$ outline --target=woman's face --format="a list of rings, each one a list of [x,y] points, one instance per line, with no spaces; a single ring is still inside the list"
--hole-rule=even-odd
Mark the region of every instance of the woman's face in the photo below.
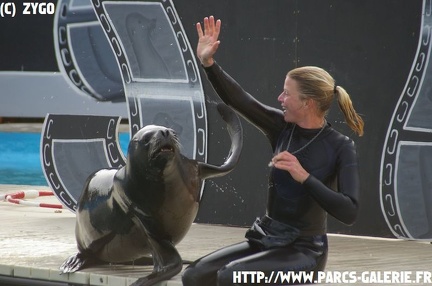
[[[300,94],[298,89],[298,85],[295,80],[291,79],[287,76],[284,83],[284,89],[282,93],[278,96],[278,100],[281,104],[284,115],[284,119],[286,122],[299,123],[304,117],[307,111],[306,107],[306,100],[300,98]]]

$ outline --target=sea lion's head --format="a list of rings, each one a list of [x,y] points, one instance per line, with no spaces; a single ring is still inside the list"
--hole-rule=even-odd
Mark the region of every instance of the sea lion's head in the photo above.
[[[153,125],[147,125],[135,134],[129,144],[128,151],[128,164],[132,164],[132,167],[143,169],[143,171],[148,172],[148,168],[155,168],[160,170],[163,169],[167,162],[175,157],[180,151],[180,145],[179,140],[174,130],[163,126]]]

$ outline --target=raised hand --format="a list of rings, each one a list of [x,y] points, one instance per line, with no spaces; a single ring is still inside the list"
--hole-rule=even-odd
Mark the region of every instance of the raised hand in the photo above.
[[[213,57],[217,50],[219,46],[220,42],[218,39],[220,31],[221,24],[221,20],[215,21],[214,16],[204,17],[204,31],[202,28],[201,23],[197,23],[196,26],[199,39],[197,47],[197,56],[203,66],[207,67],[213,65],[214,61]]]

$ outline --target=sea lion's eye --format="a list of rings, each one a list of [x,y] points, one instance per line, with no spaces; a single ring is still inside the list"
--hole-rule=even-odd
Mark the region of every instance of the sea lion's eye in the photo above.
[[[146,134],[138,141],[140,145],[148,145],[150,142],[152,138],[152,134]]]

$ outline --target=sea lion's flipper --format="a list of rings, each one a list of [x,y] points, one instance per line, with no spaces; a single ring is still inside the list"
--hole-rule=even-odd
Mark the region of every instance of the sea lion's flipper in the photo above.
[[[229,154],[226,160],[221,166],[217,166],[201,162],[198,163],[199,173],[200,178],[203,179],[222,176],[228,173],[233,170],[237,163],[239,159],[241,152],[243,144],[243,131],[241,123],[239,118],[235,112],[229,107],[223,103],[218,103],[217,108],[219,113],[223,119],[227,124],[227,129],[231,139],[231,146]]]
[[[114,231],[94,241],[84,249],[80,245],[78,242],[78,248],[79,252],[77,254],[73,255],[66,259],[60,267],[61,273],[71,273],[95,264],[102,264],[106,263],[96,258],[92,254],[97,252],[105,246],[108,242],[112,240],[115,235]]]
[[[164,239],[156,239],[152,237],[157,237],[159,236],[154,236],[148,226],[152,224],[148,217],[140,209],[133,207],[131,219],[138,228],[138,230],[146,240],[146,245],[150,247],[154,266],[152,273],[144,277],[140,278],[130,286],[149,286],[161,281],[168,280],[180,272],[183,266],[183,262],[180,255],[171,241]],[[142,223],[145,221],[147,222],[146,224]]]
[[[78,254],[73,255],[66,259],[60,267],[60,272],[61,274],[66,273],[70,273],[75,272],[83,268],[88,265],[90,261],[87,258],[87,257],[80,253],[76,253]]]
[[[149,286],[161,281],[168,280],[179,273],[182,269],[183,262],[179,254],[174,246],[170,241],[164,240],[157,241],[151,238],[148,238],[152,248],[152,253],[154,264],[154,268],[152,273],[145,277],[140,278],[130,286]]]

